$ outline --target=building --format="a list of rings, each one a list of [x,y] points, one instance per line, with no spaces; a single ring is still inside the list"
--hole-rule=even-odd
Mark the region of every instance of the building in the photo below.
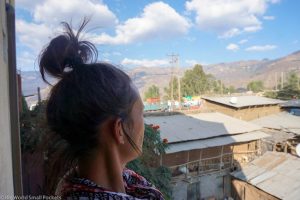
[[[280,111],[280,104],[285,102],[280,100],[263,97],[257,96],[245,96],[231,97],[202,97],[205,101],[204,100],[205,107],[213,111],[220,112],[233,117],[247,121],[255,119],[272,114],[279,113]]]
[[[288,101],[282,104],[281,105],[281,109],[282,109],[294,115],[299,116],[300,116],[300,99],[295,99]]]
[[[11,199],[13,195],[22,195],[22,186],[20,146],[19,120],[17,79],[15,42],[15,25],[14,0],[6,0],[4,1],[0,1],[0,71],[0,92],[1,90],[0,101],[0,142],[0,195],[3,199],[8,194]]]
[[[261,154],[260,139],[268,137],[266,133],[260,131],[261,127],[220,113],[201,113],[197,114],[186,115],[152,116],[147,116],[144,123],[151,124],[155,124],[160,126],[160,133],[163,140],[167,140],[169,144],[166,154],[160,156],[159,164],[170,168],[172,172],[173,199],[186,199],[215,198],[220,199],[230,195],[230,180],[229,171],[240,168],[240,166],[252,160]]]
[[[236,200],[246,200],[261,199],[276,200],[280,199],[287,200],[292,200],[299,199],[300,195],[300,158],[289,154],[277,152],[267,152],[261,157],[253,161],[239,171],[231,173],[232,177],[232,197]]]
[[[263,143],[266,149],[270,151],[276,151],[290,153],[296,155],[295,149],[296,145],[300,143],[300,116],[296,116],[286,112],[279,113],[267,116],[257,119],[250,121],[253,123],[263,127],[265,132],[271,136],[264,139]]]

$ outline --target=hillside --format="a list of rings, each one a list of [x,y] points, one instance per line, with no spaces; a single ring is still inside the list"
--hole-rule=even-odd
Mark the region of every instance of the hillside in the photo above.
[[[260,80],[264,81],[266,87],[271,88],[275,86],[277,74],[277,82],[280,83],[280,78],[283,71],[284,76],[284,80],[288,73],[288,72],[295,71],[300,75],[300,50],[291,54],[281,58],[273,60],[263,59],[265,60],[256,60],[240,61],[228,63],[222,63],[204,66],[205,72],[213,75],[218,79],[222,80],[224,84],[228,86],[232,85],[236,87],[245,87],[252,80]],[[172,67],[137,67],[132,69],[125,69],[126,73],[130,76],[142,95],[147,88],[153,84],[158,85],[162,94],[163,92],[163,88],[167,86],[170,80],[172,72]],[[29,71],[27,72],[22,72],[22,80],[23,94],[27,96],[28,95],[35,94],[38,86],[41,88],[43,97],[47,96],[49,88],[42,80],[39,73],[34,71]],[[173,74],[176,75],[182,76],[187,68],[173,69]],[[55,83],[55,79],[50,78],[50,83]],[[36,98],[31,97],[31,102],[34,102]]]
[[[300,50],[291,54],[281,58],[273,60],[267,60],[267,59],[259,61],[255,60],[249,61],[241,61],[229,63],[223,63],[205,66],[204,67],[206,73],[210,73],[219,79],[221,79],[227,86],[232,85],[236,87],[246,87],[247,83],[253,80],[262,80],[265,84],[265,86],[270,88],[275,86],[276,78],[277,74],[277,81],[279,84],[282,71],[284,75],[284,80],[288,73],[292,71],[296,71],[299,75],[300,71]]]

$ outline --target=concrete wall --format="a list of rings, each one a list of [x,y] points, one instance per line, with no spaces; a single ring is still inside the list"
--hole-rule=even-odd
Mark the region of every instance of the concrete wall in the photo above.
[[[187,200],[210,199],[223,199],[231,195],[231,179],[228,172],[233,169],[238,169],[245,164],[257,157],[260,151],[260,141],[248,141],[250,142],[237,143],[230,145],[220,146],[193,150],[163,155],[161,158],[161,163],[171,169],[172,175],[172,199],[177,200],[182,200],[189,199]]]
[[[278,200],[280,199],[267,193],[246,182],[236,179],[232,178],[232,189],[231,196],[236,200],[252,200],[256,199],[263,200]]]
[[[230,177],[226,171],[215,173],[210,174],[179,181],[172,183],[172,200],[190,200],[211,199],[225,199],[223,198],[231,196],[230,183]]]
[[[1,91],[0,98],[0,195],[14,195],[13,180],[12,160],[11,137],[10,123],[9,96],[9,91],[8,58],[8,49],[7,43],[8,45],[7,37],[8,35],[6,27],[6,18],[5,1],[1,0],[0,3],[0,93]]]

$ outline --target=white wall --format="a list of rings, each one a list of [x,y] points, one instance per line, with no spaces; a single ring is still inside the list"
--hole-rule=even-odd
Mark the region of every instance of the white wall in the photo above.
[[[226,171],[222,171],[224,172],[218,172],[200,176],[198,177],[192,177],[188,178],[185,180],[179,180],[175,181],[172,185],[172,199],[175,200],[179,200],[208,199],[213,197],[217,199],[224,199],[224,197],[229,196],[230,196],[230,187],[231,189],[230,181],[230,177]],[[197,190],[193,191],[193,190],[189,191],[194,194],[192,196],[191,193],[188,196],[188,190],[192,183],[200,183],[196,186],[198,186]],[[197,188],[192,188],[195,189]]]
[[[4,0],[0,0],[0,199],[2,195],[14,195],[13,180],[12,160],[11,141],[10,119],[9,102],[9,88],[8,69],[7,40],[6,19],[5,2]]]

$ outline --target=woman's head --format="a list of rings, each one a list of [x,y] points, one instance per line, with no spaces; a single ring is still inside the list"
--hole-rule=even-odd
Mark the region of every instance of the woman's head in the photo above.
[[[143,113],[143,104],[139,94],[128,75],[113,65],[106,63],[96,63],[97,55],[97,51],[93,44],[87,41],[79,41],[80,32],[86,24],[84,21],[76,35],[67,23],[63,23],[65,29],[65,33],[54,38],[44,50],[41,54],[39,64],[42,77],[46,82],[45,73],[60,79],[52,89],[49,97],[46,111],[47,119],[50,129],[61,137],[67,144],[69,153],[75,160],[84,157],[106,145],[105,143],[110,142],[110,146],[117,149],[123,157],[125,163],[135,158],[142,149],[142,141],[144,132]]]

